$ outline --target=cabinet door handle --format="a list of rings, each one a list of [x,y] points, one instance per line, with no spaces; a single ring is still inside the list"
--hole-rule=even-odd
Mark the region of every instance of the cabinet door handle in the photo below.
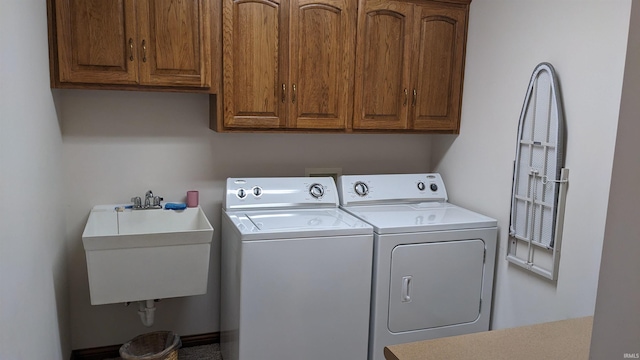
[[[403,106],[405,107],[407,106],[408,98],[408,91],[405,87],[404,92],[404,99]]]
[[[413,96],[412,107],[415,107],[417,102],[417,90],[415,89],[413,89]]]
[[[292,86],[292,103],[294,103],[295,105],[296,99],[296,86],[294,83]]]
[[[285,103],[286,101],[286,86],[283,82],[282,86],[281,99],[282,103]]]
[[[129,42],[130,54],[129,60],[132,61],[134,60],[133,49],[133,39],[131,38],[129,38]]]
[[[146,41],[144,40],[142,40],[143,56],[143,62],[146,62]]]

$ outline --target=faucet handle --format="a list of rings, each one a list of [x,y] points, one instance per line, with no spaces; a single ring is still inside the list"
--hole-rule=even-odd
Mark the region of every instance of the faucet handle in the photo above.
[[[139,197],[132,197],[131,200],[133,203],[133,208],[141,208],[142,206],[141,197],[137,196]]]
[[[161,205],[161,201],[163,201],[163,197],[158,196],[154,196],[153,199],[153,204],[151,205],[156,206],[156,207]]]

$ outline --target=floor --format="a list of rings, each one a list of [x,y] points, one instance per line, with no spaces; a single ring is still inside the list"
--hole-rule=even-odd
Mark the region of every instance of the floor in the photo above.
[[[219,344],[215,344],[198,346],[184,348],[180,349],[178,355],[180,360],[222,360],[219,349]],[[114,359],[104,359],[107,360],[123,360],[119,357]]]

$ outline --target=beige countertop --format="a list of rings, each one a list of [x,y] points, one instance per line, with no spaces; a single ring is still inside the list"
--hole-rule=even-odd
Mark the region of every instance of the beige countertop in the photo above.
[[[387,360],[446,360],[459,359],[488,360],[550,360],[554,359],[571,360],[588,360],[593,320],[593,316],[550,322],[527,326],[489,331],[388,346],[384,350],[384,355]]]

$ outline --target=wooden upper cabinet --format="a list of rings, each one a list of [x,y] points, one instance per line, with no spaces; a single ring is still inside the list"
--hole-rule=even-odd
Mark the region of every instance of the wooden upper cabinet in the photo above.
[[[413,110],[413,129],[458,130],[459,126],[461,101],[466,31],[466,12],[464,8],[458,8],[437,4],[425,4],[416,7],[415,23],[414,27],[416,36],[413,48],[416,49],[412,72],[414,76],[414,86],[416,90],[416,103]]]
[[[251,0],[223,0],[223,114],[225,127],[281,128],[286,126],[287,84],[287,23],[286,12],[288,8],[287,1]]]
[[[356,3],[352,0],[223,0],[223,129],[243,128],[268,129],[345,129],[352,110],[353,80],[355,51]]]
[[[211,66],[211,0],[55,0],[56,41],[59,82],[64,83],[167,86],[172,87],[210,87],[212,83]]]
[[[421,1],[410,2],[375,0],[360,0],[361,7],[358,23],[359,28],[356,61],[355,107],[353,122],[353,129],[379,130],[384,129],[393,130],[458,132],[459,128],[467,21],[468,4]]]
[[[211,46],[210,35],[211,8],[208,0],[136,0],[138,7],[137,15],[139,34],[138,38],[140,55],[140,83],[145,84],[163,86],[183,86],[206,87],[211,86],[211,60],[209,55]]]
[[[137,62],[135,62],[134,43],[137,39],[135,21],[135,9],[133,1],[117,0],[56,0],[56,6],[59,76],[61,82],[101,83],[120,84],[135,84],[137,80]]]
[[[292,0],[291,6],[290,67],[290,82],[291,86],[289,118],[289,127],[309,129],[345,129],[353,107],[353,84],[355,51],[356,19],[356,3],[352,0]]]
[[[410,104],[410,70],[413,18],[413,5],[397,1],[375,0],[365,2],[360,12],[358,21],[359,25],[358,40],[355,94],[355,108],[353,122],[353,129],[406,129],[408,125],[407,115]]]

